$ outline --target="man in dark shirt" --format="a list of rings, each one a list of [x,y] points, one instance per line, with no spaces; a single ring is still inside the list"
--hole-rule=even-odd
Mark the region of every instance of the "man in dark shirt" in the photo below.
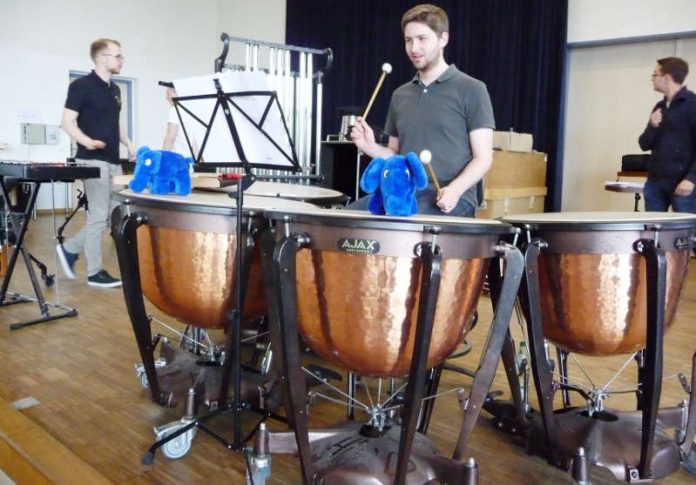
[[[89,208],[85,225],[76,235],[56,247],[59,259],[68,278],[75,279],[73,268],[79,252],[83,250],[87,261],[88,285],[105,288],[120,286],[121,281],[113,277],[102,267],[102,239],[112,207],[111,197],[113,176],[122,174],[119,156],[119,141],[126,146],[132,159],[135,155],[135,148],[119,121],[121,102],[120,88],[112,81],[112,76],[120,73],[124,60],[119,42],[111,39],[100,39],[91,44],[90,54],[96,68],[89,74],[76,80],[70,84],[61,123],[61,128],[77,142],[76,158],[79,163],[99,167],[101,175],[99,179],[86,179],[84,183]]]
[[[664,98],[653,108],[648,124],[639,138],[639,144],[642,150],[652,150],[648,165],[648,177],[644,189],[645,207],[647,211],[666,211],[671,207],[674,212],[696,213],[696,129],[696,95],[687,89],[683,84],[688,72],[688,64],[680,58],[670,57],[658,60],[652,76],[653,90],[664,94]]]

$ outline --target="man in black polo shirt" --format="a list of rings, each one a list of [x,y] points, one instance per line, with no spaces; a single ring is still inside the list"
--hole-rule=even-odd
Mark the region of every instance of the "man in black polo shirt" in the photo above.
[[[132,159],[135,155],[135,147],[120,124],[121,95],[119,87],[111,79],[113,75],[120,73],[124,60],[119,42],[109,39],[99,39],[92,43],[89,53],[96,66],[91,73],[70,83],[61,123],[61,128],[77,142],[76,158],[79,163],[99,167],[101,175],[99,179],[85,179],[84,184],[89,206],[86,224],[76,235],[56,247],[59,259],[68,278],[75,279],[73,268],[79,252],[83,250],[87,261],[88,285],[105,288],[120,286],[122,281],[113,277],[102,267],[102,235],[107,226],[108,218],[112,208],[111,194],[113,176],[123,173],[119,162],[119,141],[126,146]]]

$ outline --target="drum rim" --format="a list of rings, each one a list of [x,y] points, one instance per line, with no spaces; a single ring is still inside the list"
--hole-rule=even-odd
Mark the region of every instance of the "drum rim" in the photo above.
[[[188,201],[186,196],[181,196],[173,194],[169,194],[162,196],[155,194],[148,194],[141,197],[141,193],[137,193],[130,191],[121,190],[112,192],[113,197],[117,202],[164,210],[174,210],[178,212],[188,212],[215,215],[223,215],[235,217],[237,213],[236,198],[227,196],[220,200],[229,200],[232,205],[213,205]],[[242,208],[242,212],[244,216],[257,216],[261,214],[266,210],[274,210],[281,211],[286,210],[280,207],[259,207],[245,204]],[[285,201],[291,204],[301,204],[313,209],[317,206],[309,202],[280,198],[272,198],[276,200]],[[258,196],[248,196],[261,200],[267,200],[271,198]],[[177,196],[179,199],[165,199],[161,197]],[[248,202],[248,197],[244,199]]]
[[[568,212],[569,215],[576,214],[590,215],[595,214],[616,215],[615,219],[591,220],[565,220],[553,219],[543,220],[543,214],[551,214],[553,213],[530,214],[518,214],[502,217],[502,221],[524,230],[556,231],[575,232],[600,231],[650,231],[648,232],[689,229],[696,229],[696,215],[683,213],[663,213],[659,212],[643,213],[652,215],[643,219],[623,220],[619,219],[619,212],[584,212],[578,213]],[[670,216],[665,217],[666,214],[678,214],[678,217]]]
[[[186,203],[176,204],[176,211],[197,213],[213,215],[219,215],[232,216],[236,217],[237,211],[236,207],[229,207]],[[129,204],[163,210],[172,209],[173,202],[165,200],[152,198],[138,198],[133,196],[133,194],[124,194],[120,192],[115,192],[114,198],[124,204]],[[242,210],[244,216],[252,216],[263,213],[263,209],[255,208],[243,207]]]
[[[410,231],[441,233],[455,233],[497,235],[516,233],[517,229],[510,224],[499,221],[463,218],[459,219],[474,221],[477,223],[457,224],[453,221],[443,221],[439,223],[435,221],[414,220],[407,217],[389,216],[378,216],[365,212],[371,219],[336,216],[336,213],[344,211],[327,209],[309,212],[290,210],[263,210],[264,218],[281,223],[285,222],[326,226],[331,223],[339,227]],[[321,220],[317,220],[317,216],[321,216]]]

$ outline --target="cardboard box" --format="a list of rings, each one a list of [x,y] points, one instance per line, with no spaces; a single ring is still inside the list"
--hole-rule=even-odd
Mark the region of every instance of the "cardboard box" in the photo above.
[[[494,131],[493,136],[493,148],[497,150],[524,152],[531,152],[533,149],[533,138],[532,134],[524,133],[517,133],[513,131]]]
[[[546,154],[539,152],[517,152],[501,151],[495,150],[493,153],[493,162],[491,168],[484,178],[484,189],[499,189],[541,187],[546,187]]]
[[[484,190],[484,202],[477,212],[477,218],[488,219],[497,219],[511,214],[540,213],[544,212],[545,197],[547,193],[546,187],[529,187],[527,188],[503,189],[488,189]]]

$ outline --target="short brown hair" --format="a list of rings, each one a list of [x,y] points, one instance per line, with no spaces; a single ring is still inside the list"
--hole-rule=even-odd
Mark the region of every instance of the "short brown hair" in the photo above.
[[[114,44],[120,47],[122,45],[118,41],[111,39],[102,38],[96,40],[91,44],[90,51],[90,56],[94,62],[98,54],[102,51],[108,48],[109,44]]]
[[[411,22],[417,22],[425,24],[439,36],[445,32],[449,32],[449,26],[448,17],[445,11],[440,7],[430,4],[420,4],[410,9],[402,16],[401,23],[402,32],[406,25]]]
[[[676,84],[682,84],[688,74],[688,63],[682,59],[677,57],[668,57],[666,58],[658,59],[657,62],[663,75],[670,75]]]

